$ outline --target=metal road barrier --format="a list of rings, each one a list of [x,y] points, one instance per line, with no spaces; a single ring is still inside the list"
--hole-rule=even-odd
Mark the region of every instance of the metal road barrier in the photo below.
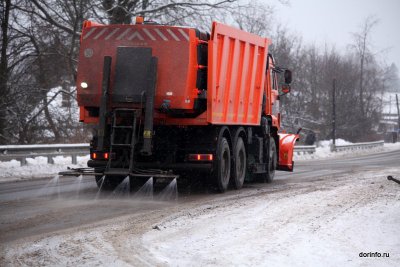
[[[379,147],[383,147],[384,145],[384,141],[382,140],[383,141],[369,142],[361,143],[357,143],[345,145],[337,145],[333,147],[332,148],[333,151],[339,151],[358,150],[369,149]]]
[[[77,156],[84,156],[89,154],[89,144],[42,144],[38,145],[10,145],[0,146],[0,161],[5,161],[16,160],[20,161],[21,167],[27,164],[26,158],[47,157],[48,164],[54,164],[54,157],[61,156],[70,156],[71,158],[72,164],[77,164]]]
[[[311,154],[315,153],[316,149],[316,146],[295,146],[294,149],[294,153],[297,153],[297,155]]]

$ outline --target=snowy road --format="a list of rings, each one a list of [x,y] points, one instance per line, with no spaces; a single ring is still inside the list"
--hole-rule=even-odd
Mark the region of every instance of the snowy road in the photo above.
[[[60,189],[44,188],[48,180],[36,180],[13,183],[1,183],[0,188],[0,262],[2,266],[84,265],[185,266],[189,265],[250,266],[258,265],[287,266],[349,266],[400,266],[400,185],[386,179],[387,174],[400,178],[400,150],[355,157],[297,162],[295,173],[279,173],[273,184],[248,184],[240,191],[230,191],[223,195],[208,193],[201,188],[190,194],[186,192],[181,193],[178,201],[148,201],[130,198],[115,198],[105,195],[95,200],[97,190],[91,178],[84,179],[79,186],[73,177],[60,180]],[[378,252],[382,257],[358,257],[362,253]]]

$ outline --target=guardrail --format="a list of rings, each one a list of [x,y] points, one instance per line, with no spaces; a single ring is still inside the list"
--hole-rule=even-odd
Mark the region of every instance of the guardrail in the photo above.
[[[27,165],[27,158],[43,157],[47,157],[48,164],[54,164],[54,157],[61,156],[70,156],[72,164],[77,164],[77,156],[84,156],[89,154],[89,144],[45,144],[41,145],[10,145],[0,146],[0,161],[5,161],[16,160],[20,161],[21,166]]]
[[[316,149],[316,146],[295,146],[294,149],[294,153],[297,153],[299,155],[304,154],[302,155],[307,154],[311,154],[315,153]]]
[[[357,143],[345,145],[340,145],[332,146],[331,149],[333,151],[337,151],[356,150],[360,150],[367,149],[384,146],[384,141],[378,141],[374,142]]]

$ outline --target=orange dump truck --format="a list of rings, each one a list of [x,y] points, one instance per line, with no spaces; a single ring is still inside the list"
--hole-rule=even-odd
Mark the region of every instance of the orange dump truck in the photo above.
[[[95,174],[98,185],[103,182],[106,187],[113,188],[127,176],[138,180],[151,177],[171,178],[184,174],[203,173],[198,179],[208,179],[223,193],[230,184],[236,189],[242,188],[244,180],[256,179],[266,182],[272,181],[276,170],[293,171],[293,148],[298,135],[280,133],[279,97],[290,90],[291,72],[275,66],[272,55],[267,52],[270,40],[214,21],[210,34],[193,28],[169,26],[152,23],[144,23],[138,18],[136,25],[103,25],[85,21],[82,31],[77,80],[80,121],[95,125],[96,133],[91,141],[89,167],[93,168],[89,174]],[[278,87],[278,75],[282,75],[282,81]]]

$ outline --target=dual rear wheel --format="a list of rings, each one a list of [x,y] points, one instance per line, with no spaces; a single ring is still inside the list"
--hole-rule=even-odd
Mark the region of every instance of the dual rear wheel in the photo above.
[[[216,173],[215,173],[218,190],[221,192],[225,192],[228,187],[230,182],[235,189],[240,189],[243,185],[246,173],[247,167],[247,162],[245,145],[243,140],[240,136],[234,141],[233,156],[233,160],[231,159],[231,155],[230,146],[228,140],[223,136],[218,144],[217,152]]]
[[[229,143],[225,137],[221,137],[218,141],[216,156],[216,168],[214,172],[214,178],[216,181],[218,189],[221,193],[226,191],[228,187],[230,178],[231,168],[231,156]]]
[[[247,168],[247,158],[246,147],[242,137],[238,136],[233,141],[233,150],[231,155],[231,149],[228,141],[226,137],[219,137],[216,155],[216,166],[214,176],[217,186],[219,192],[226,192],[230,183],[234,189],[238,189],[242,188],[246,176]],[[267,169],[265,173],[259,174],[258,175],[260,182],[272,182],[274,178],[277,164],[277,153],[275,141],[271,136],[265,143],[264,150],[267,152],[264,154],[267,161]],[[230,158],[232,154],[233,159]]]

